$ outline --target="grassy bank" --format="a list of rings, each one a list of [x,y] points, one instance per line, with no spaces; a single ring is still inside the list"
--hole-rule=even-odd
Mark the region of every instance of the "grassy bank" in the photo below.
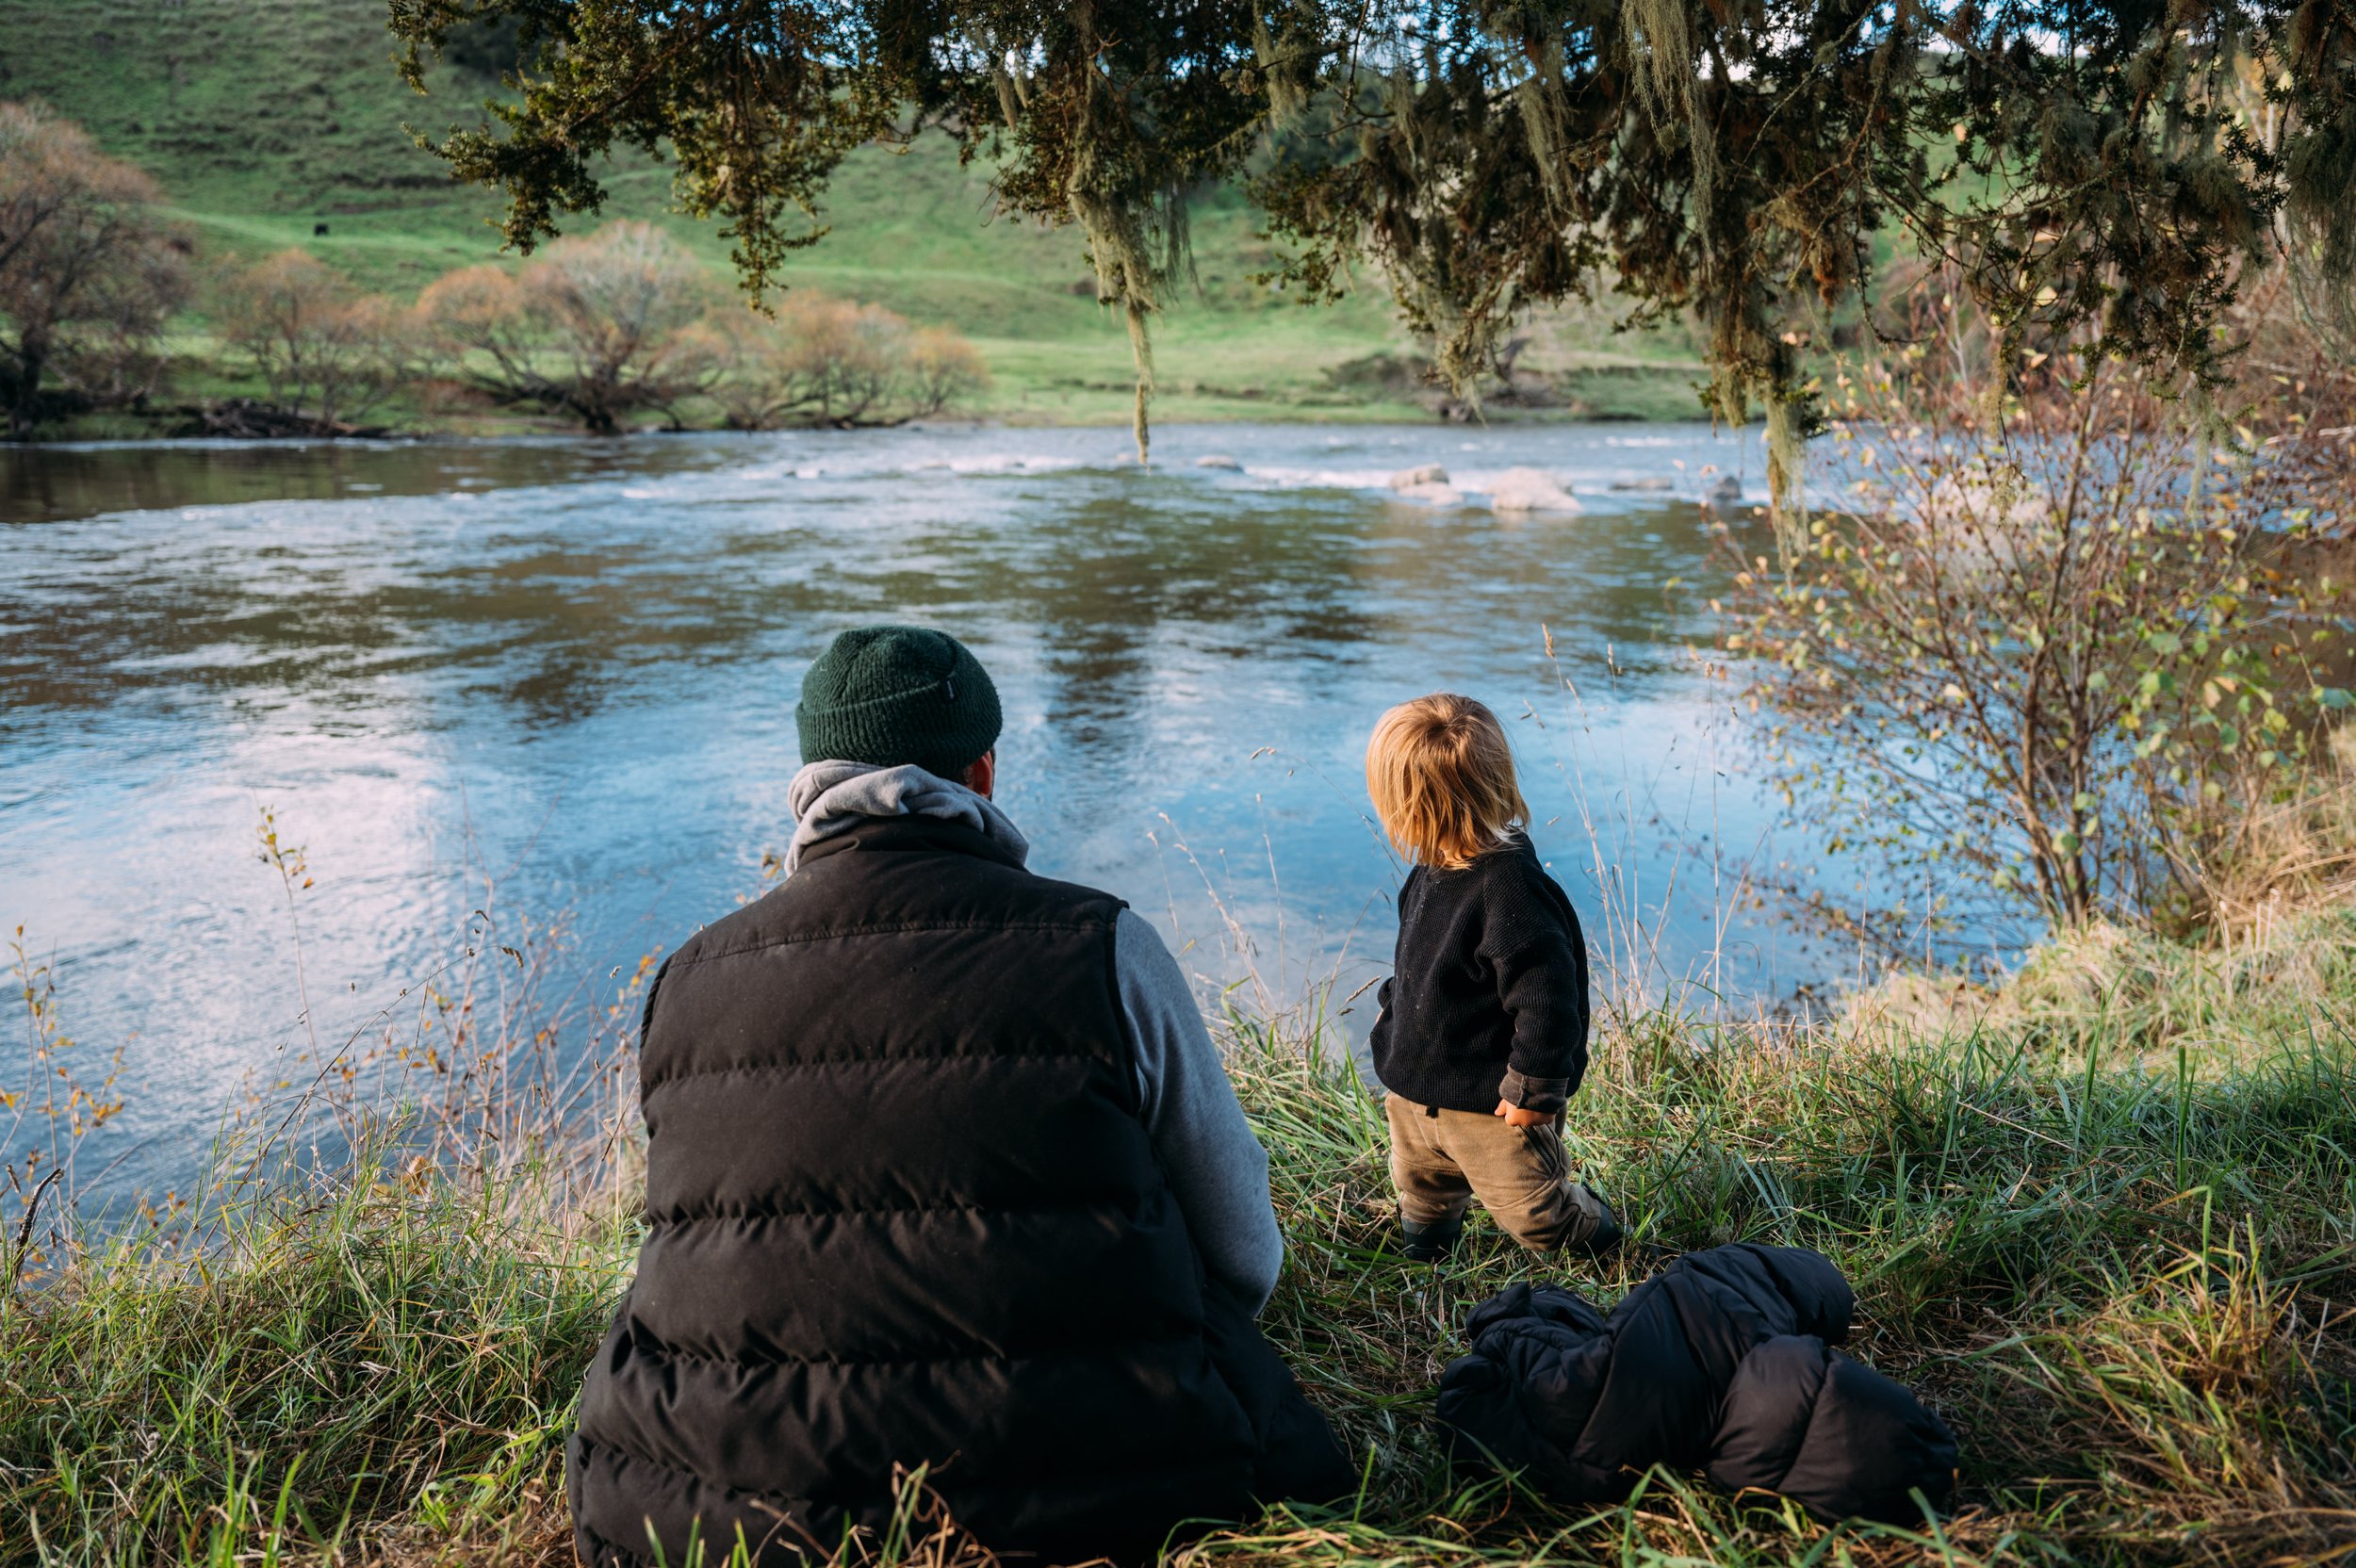
[[[1196,1560],[1286,1562],[2303,1561],[2356,1550],[2356,1333],[2346,1325],[2356,1286],[2355,915],[2340,907],[2281,923],[2239,958],[2136,947],[2137,986],[2196,1004],[2109,1009],[2100,984],[2081,1009],[1989,1010],[1925,1032],[1921,1008],[1802,1033],[1643,1014],[1609,1027],[1571,1123],[1576,1150],[1634,1223],[1637,1246],[1602,1267],[1530,1261],[1483,1226],[1446,1275],[1393,1259],[1380,1106],[1291,1020],[1236,1022],[1234,1076],[1273,1159],[1276,1197],[1292,1256],[1267,1327],[1370,1467],[1364,1502],[1344,1513],[1276,1513],[1192,1546]],[[90,1257],[0,1311],[0,1563],[564,1561],[559,1453],[579,1376],[626,1272],[634,1236],[619,1198],[550,1205],[526,1160],[491,1189],[427,1170],[366,1185],[280,1174],[217,1216],[201,1249],[167,1245],[173,1228]],[[1514,1278],[1566,1272],[1609,1299],[1668,1250],[1756,1238],[1824,1250],[1857,1285],[1861,1318],[1853,1349],[1922,1391],[1962,1440],[1965,1481],[1956,1516],[1919,1531],[1829,1532],[1789,1511],[1718,1498],[1691,1477],[1653,1474],[1627,1507],[1565,1515],[1495,1482],[1448,1475],[1430,1418],[1431,1392],[1467,1305]],[[596,1190],[622,1194],[629,1171],[613,1168]]]

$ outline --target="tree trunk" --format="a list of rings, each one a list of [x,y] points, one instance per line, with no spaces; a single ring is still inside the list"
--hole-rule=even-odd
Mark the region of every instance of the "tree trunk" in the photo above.
[[[9,419],[11,440],[28,443],[32,438],[38,404],[40,384],[44,365],[44,355],[37,349],[26,347],[20,349],[16,356],[18,372],[14,398]]]

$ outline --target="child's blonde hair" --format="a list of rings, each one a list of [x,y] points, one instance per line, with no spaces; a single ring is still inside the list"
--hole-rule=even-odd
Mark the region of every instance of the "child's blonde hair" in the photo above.
[[[1528,808],[1519,790],[1510,745],[1500,723],[1484,704],[1464,696],[1440,692],[1393,707],[1379,719],[1368,743],[1366,765],[1369,792],[1387,836],[1404,854],[1435,869],[1457,870],[1497,846],[1512,824],[1528,821]]]

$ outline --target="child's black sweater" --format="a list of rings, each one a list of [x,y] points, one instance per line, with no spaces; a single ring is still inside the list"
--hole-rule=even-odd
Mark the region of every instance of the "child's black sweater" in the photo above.
[[[1460,871],[1412,868],[1399,896],[1399,922],[1393,976],[1380,988],[1381,1011],[1369,1045],[1377,1075],[1385,1087],[1419,1104],[1486,1114],[1500,1101],[1541,1112],[1560,1110],[1584,1074],[1589,1020],[1589,986],[1583,937],[1567,896],[1541,865],[1528,838],[1518,833]]]

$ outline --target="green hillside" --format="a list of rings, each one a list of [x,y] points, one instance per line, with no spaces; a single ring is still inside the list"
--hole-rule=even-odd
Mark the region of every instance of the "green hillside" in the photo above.
[[[403,123],[433,132],[479,121],[493,77],[449,63],[436,69],[430,97],[417,98],[395,75],[381,0],[0,0],[0,99],[41,99],[87,126],[107,150],[156,174],[209,257],[241,257],[299,244],[374,288],[407,296],[445,270],[499,254],[496,193],[450,184],[437,161],[413,145]],[[998,380],[992,413],[1031,419],[1125,419],[1131,374],[1125,333],[1095,302],[1077,232],[994,218],[986,169],[959,167],[951,145],[934,137],[907,151],[864,149],[839,173],[824,219],[832,231],[789,270],[790,282],[883,304],[916,320],[956,325],[980,347]],[[1209,418],[1288,413],[1322,417],[1421,416],[1411,345],[1377,280],[1341,306],[1306,308],[1250,280],[1273,258],[1236,192],[1209,192],[1193,218],[1199,286],[1176,299],[1156,331],[1161,418]],[[1696,368],[1683,342],[1612,335],[1606,322],[1542,322],[1521,364],[1548,379],[1574,410],[1602,415],[1689,415]],[[615,164],[606,214],[659,219],[723,268],[727,251],[712,230],[671,212],[668,170],[642,159]]]

